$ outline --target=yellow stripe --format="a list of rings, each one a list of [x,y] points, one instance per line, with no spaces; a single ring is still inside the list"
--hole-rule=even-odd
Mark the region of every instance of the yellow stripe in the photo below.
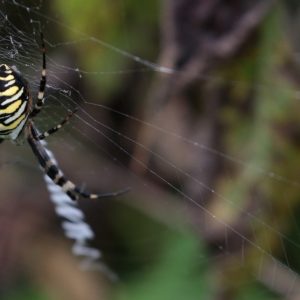
[[[9,81],[15,78],[14,77],[13,75],[9,75],[6,77],[0,77],[0,80],[7,81]]]
[[[10,114],[17,111],[17,110],[20,106],[22,104],[22,100],[18,100],[14,102],[6,108],[5,109],[1,109],[0,111],[0,115],[3,114]]]
[[[26,116],[26,114],[21,115],[17,120],[16,120],[12,123],[10,125],[6,126],[2,124],[0,124],[0,131],[11,130],[15,129],[25,118]]]
[[[12,96],[14,95],[18,92],[19,88],[19,87],[15,85],[16,86],[13,86],[9,88],[2,92],[0,92],[0,96]]]

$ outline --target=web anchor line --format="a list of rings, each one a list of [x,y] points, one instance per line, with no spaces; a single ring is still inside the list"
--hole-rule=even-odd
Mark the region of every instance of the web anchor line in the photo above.
[[[57,186],[46,174],[44,177],[51,201],[54,205],[56,214],[63,219],[62,226],[65,236],[70,239],[74,240],[72,251],[73,254],[80,257],[80,267],[82,270],[93,271],[100,271],[110,280],[114,282],[118,280],[118,276],[107,266],[100,260],[102,255],[99,250],[88,245],[88,242],[92,240],[95,236],[93,231],[89,224],[86,223],[84,214],[76,202],[70,199],[69,196],[62,191],[61,187]],[[46,150],[46,151],[52,161],[57,163],[52,152],[47,147],[46,149],[47,143],[43,140],[41,141]]]

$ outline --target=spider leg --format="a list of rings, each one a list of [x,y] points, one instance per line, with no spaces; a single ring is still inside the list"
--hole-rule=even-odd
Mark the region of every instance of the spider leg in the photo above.
[[[37,138],[35,139],[42,140],[46,138],[50,135],[56,132],[62,128],[70,119],[75,113],[78,109],[76,108],[75,110],[71,111],[68,112],[68,113],[62,121],[57,125],[42,133],[35,137]]]
[[[125,189],[120,191],[109,193],[100,194],[96,194],[88,193],[83,191],[72,182],[65,177],[62,172],[54,162],[50,158],[46,150],[41,143],[37,138],[39,135],[32,122],[28,121],[26,128],[26,136],[29,144],[33,152],[37,158],[41,166],[44,170],[47,175],[53,180],[53,182],[60,186],[65,193],[73,200],[78,200],[80,196],[90,199],[97,199],[107,197],[112,197],[120,195],[128,191],[130,189]]]
[[[72,200],[78,200],[78,196],[73,190],[75,186],[74,184],[67,180],[54,162],[53,163],[40,141],[35,138],[38,136],[37,130],[34,127],[33,123],[29,122],[26,129],[27,140],[33,152],[37,158],[41,166],[44,170],[47,175],[53,180],[53,182],[60,186]]]
[[[93,194],[82,191],[81,189],[76,186],[75,185],[74,191],[78,194],[85,198],[91,199],[95,199],[111,197],[115,197],[126,193],[130,191],[130,188],[126,188],[122,190],[119,190],[115,192],[111,192],[99,194]]]
[[[45,98],[44,98],[46,83],[46,52],[44,39],[42,31],[41,33],[41,41],[42,61],[42,69],[40,82],[39,93],[38,91],[37,101],[30,115],[31,118],[35,117],[41,110],[44,104],[44,102]]]

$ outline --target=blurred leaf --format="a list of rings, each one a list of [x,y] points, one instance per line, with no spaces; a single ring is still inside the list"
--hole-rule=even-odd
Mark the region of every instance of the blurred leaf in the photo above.
[[[160,262],[146,275],[142,278],[133,282],[123,289],[116,299],[125,300],[139,300],[137,299],[150,300],[154,299],[159,300],[180,300],[185,299],[189,300],[194,299],[200,300],[202,299],[209,300],[211,293],[211,286],[209,278],[208,265],[208,258],[204,251],[195,237],[188,234],[185,235],[177,235],[166,241],[165,250],[161,256]]]
[[[282,299],[278,296],[279,297],[276,296],[265,288],[258,284],[252,284],[254,285],[250,285],[243,289],[240,293],[235,299],[244,300],[251,300],[255,299],[256,300],[269,300]]]
[[[23,284],[16,287],[10,291],[8,295],[5,295],[5,298],[1,298],[1,299],[18,300],[49,300],[50,298],[46,296],[46,294],[42,292],[36,287],[35,287],[28,285]]]
[[[118,88],[124,81],[124,76],[117,73],[134,67],[127,64],[133,64],[133,60],[129,60],[126,56],[111,50],[107,50],[105,46],[101,45],[102,41],[127,52],[150,59],[154,52],[158,50],[157,42],[158,22],[158,0],[143,2],[142,10],[147,12],[141,14],[141,3],[137,0],[120,1],[94,0],[86,1],[82,6],[82,1],[76,0],[71,1],[55,1],[53,5],[67,25],[75,30],[62,33],[70,39],[82,38],[82,36],[78,36],[78,32],[88,33],[90,37],[95,37],[101,41],[99,44],[86,40],[76,45],[76,51],[79,56],[80,69],[92,72],[99,72],[101,79],[97,76],[92,76],[89,78],[92,84],[93,90],[97,90],[103,94],[107,93]],[[101,74],[102,72],[112,72],[112,74]],[[139,64],[137,67],[142,68]]]

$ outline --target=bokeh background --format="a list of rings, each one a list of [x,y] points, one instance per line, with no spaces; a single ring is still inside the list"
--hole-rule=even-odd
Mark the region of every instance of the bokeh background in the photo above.
[[[49,138],[49,144],[66,175],[81,186],[93,191],[105,192],[131,187],[131,191],[123,196],[98,201],[80,200],[79,205],[97,236],[89,245],[102,250],[102,259],[120,278],[118,282],[110,282],[103,273],[95,271],[81,271],[78,266],[80,260],[71,253],[72,241],[64,237],[60,219],[56,216],[36,160],[25,143],[17,146],[8,142],[1,144],[0,201],[0,299],[113,299],[118,300],[267,299],[300,299],[299,257],[300,211],[299,48],[300,10],[298,1],[164,0],[160,1],[116,0],[54,1],[2,1],[0,12],[9,17],[9,24],[2,21],[0,54],[3,61],[17,66],[28,78],[34,94],[38,87],[41,54],[39,48],[38,31],[42,28],[46,40],[49,77],[45,110],[35,123],[42,129],[47,129],[59,121],[69,108],[80,107],[79,111],[64,130]],[[22,45],[16,53],[11,54],[18,42]],[[15,42],[5,43],[12,37]]]

